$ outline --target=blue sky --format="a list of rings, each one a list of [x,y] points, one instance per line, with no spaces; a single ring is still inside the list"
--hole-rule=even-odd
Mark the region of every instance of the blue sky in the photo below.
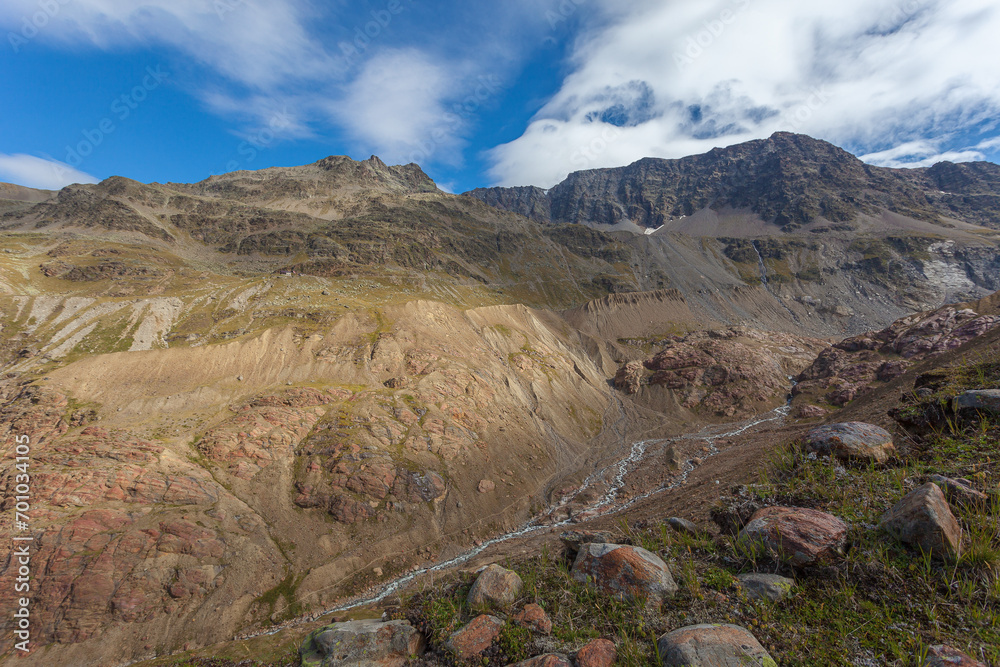
[[[226,171],[306,164],[336,153],[363,159],[374,153],[390,163],[418,162],[442,187],[456,192],[491,184],[551,186],[574,170],[623,165],[647,156],[680,157],[786,130],[806,133],[842,145],[869,162],[885,166],[921,166],[944,160],[1000,159],[1000,8],[994,0],[842,0],[836,4],[773,0],[513,0],[503,2],[406,0],[5,0],[0,7],[0,85],[5,92],[0,125],[0,180],[48,189],[120,175],[146,182],[193,182]]]

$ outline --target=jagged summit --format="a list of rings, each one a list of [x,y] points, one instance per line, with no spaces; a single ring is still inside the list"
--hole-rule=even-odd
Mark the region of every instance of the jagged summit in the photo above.
[[[989,163],[961,164],[943,163],[928,169],[899,170],[871,166],[836,145],[799,134],[779,132],[768,138],[711,150],[705,154],[676,159],[645,158],[625,167],[576,172],[547,192],[538,188],[484,188],[465,193],[499,208],[514,211],[542,222],[616,225],[626,221],[653,230],[702,211],[749,213],[763,221],[789,231],[820,219],[835,223],[847,223],[862,215],[872,215],[887,211],[920,220],[955,218],[973,224],[1000,227],[997,203],[1000,196],[1000,166]]]

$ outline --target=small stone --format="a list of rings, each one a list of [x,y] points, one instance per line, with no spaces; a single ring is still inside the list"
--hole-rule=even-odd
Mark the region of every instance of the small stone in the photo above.
[[[533,603],[529,603],[513,617],[513,621],[517,624],[540,634],[547,635],[551,633],[552,627],[552,622],[542,607]]]
[[[384,573],[382,568],[378,567],[374,568],[373,573],[376,577],[382,577]]]
[[[237,377],[237,381],[242,382],[244,381],[244,376],[241,375]]]
[[[656,555],[640,547],[609,544],[586,544],[581,547],[572,569],[572,575],[575,580],[586,583],[606,593],[625,599],[646,599],[649,603],[658,604],[666,597],[673,596],[678,590],[668,566]]]
[[[679,629],[663,635],[656,644],[664,667],[698,666],[703,667],[777,667],[777,664],[753,635],[747,629],[734,625],[697,625]]]
[[[795,583],[792,579],[772,574],[751,573],[737,576],[742,592],[751,600],[768,600],[776,602],[788,598]]]
[[[487,567],[479,576],[468,594],[468,604],[473,610],[490,606],[504,607],[514,604],[524,584],[518,574],[494,564]]]
[[[966,507],[986,506],[990,500],[987,495],[976,490],[970,481],[963,479],[953,479],[934,474],[929,480],[940,487],[949,503],[957,506]]]
[[[473,619],[470,623],[451,635],[445,644],[446,648],[460,658],[470,658],[482,654],[498,638],[505,622],[497,617],[486,615],[482,615]]]
[[[578,651],[575,657],[575,661],[576,667],[612,667],[617,657],[617,650],[615,644],[611,641],[607,639],[597,639],[592,641]]]
[[[572,667],[572,664],[567,657],[561,654],[550,653],[534,657],[529,659],[509,666],[510,667]]]
[[[976,390],[974,391],[968,391],[956,397],[953,401],[953,408],[956,413],[969,412],[983,412],[995,414],[1000,414],[1000,390]]]
[[[831,560],[842,553],[846,542],[848,527],[842,520],[832,515],[811,509],[780,507],[772,507],[759,510],[753,514],[750,521],[741,531],[738,539],[743,545],[761,544],[773,553],[799,567],[807,566]]]
[[[495,490],[495,484],[493,481],[484,479],[479,482],[478,489],[479,493],[483,494],[491,492]]]
[[[613,541],[611,533],[604,531],[569,531],[561,534],[560,539],[564,546],[568,559],[575,559],[582,545],[594,543],[602,544],[609,543]]]
[[[958,556],[960,552],[962,529],[954,516],[940,487],[933,483],[928,483],[914,490],[882,516],[879,528],[901,541],[931,554],[936,558],[946,560]]]
[[[895,452],[892,436],[888,431],[876,426],[860,422],[849,422],[819,427],[809,432],[805,445],[807,451],[823,456],[834,456],[842,461],[857,460],[885,463]]]
[[[922,667],[987,667],[987,665],[972,658],[963,652],[949,646],[943,645],[930,646],[926,660],[922,663]]]
[[[674,530],[677,532],[687,534],[691,536],[696,537],[702,534],[702,532],[697,525],[690,521],[679,517],[668,518],[666,523]]]

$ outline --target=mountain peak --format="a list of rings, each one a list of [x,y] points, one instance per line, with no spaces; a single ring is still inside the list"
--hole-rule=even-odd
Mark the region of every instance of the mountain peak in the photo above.
[[[549,191],[514,188],[481,189],[466,193],[485,202],[544,222],[618,225],[627,222],[653,230],[706,210],[752,214],[765,223],[790,231],[818,220],[846,224],[861,215],[888,211],[916,219],[936,221],[944,217],[960,217],[973,224],[1000,225],[1000,216],[991,202],[1000,190],[1000,167],[940,166],[928,169],[894,170],[870,166],[836,145],[801,134],[779,131],[767,138],[714,149],[707,153],[678,159],[646,158],[623,167],[575,172]],[[940,201],[948,192],[981,195],[984,200]]]

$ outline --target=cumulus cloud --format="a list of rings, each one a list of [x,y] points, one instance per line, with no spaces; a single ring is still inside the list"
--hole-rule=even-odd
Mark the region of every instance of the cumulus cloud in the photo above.
[[[445,100],[451,92],[451,77],[446,67],[416,50],[386,51],[371,59],[364,67],[356,79],[347,86],[344,97],[335,104],[333,112],[339,123],[349,130],[354,141],[362,145],[373,147],[380,156],[391,162],[426,162],[439,152],[455,155],[463,122],[460,116],[446,111]]]
[[[1000,30],[1000,9],[993,0],[843,0],[838,3],[803,3],[784,0],[639,1],[624,8],[612,0],[594,0],[598,9],[571,56],[572,72],[519,138],[489,152],[492,179],[499,184],[552,186],[573,170],[622,165],[646,156],[677,157],[768,135],[780,130],[808,133],[891,163],[911,157],[920,162],[936,158],[981,159],[982,150],[955,150],[947,138],[985,126],[1000,113],[1000,60],[987,55],[995,52],[995,36]]]
[[[74,183],[97,183],[98,179],[91,175],[77,170],[67,164],[51,159],[46,159],[24,154],[6,154],[0,153],[0,181],[7,182],[32,188],[53,190],[57,190]]]

